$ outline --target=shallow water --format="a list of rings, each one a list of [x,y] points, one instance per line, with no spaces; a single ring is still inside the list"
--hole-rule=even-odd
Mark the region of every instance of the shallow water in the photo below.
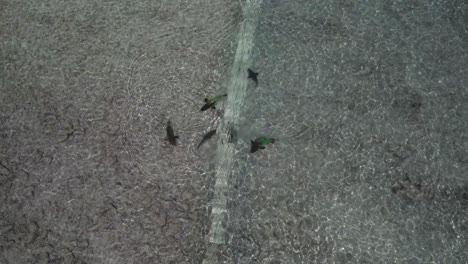
[[[35,3],[6,1],[0,12],[1,39],[0,132],[0,235],[0,263],[437,263],[464,263],[467,258],[468,236],[468,167],[468,70],[468,7],[464,0],[446,1],[275,1],[128,1],[93,3],[81,1],[65,2],[48,0]],[[262,136],[274,138],[276,142],[255,153],[249,153],[250,141]],[[205,112],[199,112],[205,99],[228,92],[228,98]],[[176,135],[180,136],[175,147],[165,141],[167,120],[171,120]],[[216,128],[217,134],[196,150],[204,134]],[[246,76],[248,67],[258,73],[258,86]]]

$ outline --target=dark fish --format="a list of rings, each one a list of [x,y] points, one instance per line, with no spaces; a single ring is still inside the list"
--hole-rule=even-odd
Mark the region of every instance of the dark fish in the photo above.
[[[176,141],[179,137],[174,134],[174,129],[173,131],[172,125],[170,120],[168,120],[167,125],[166,131],[167,133],[167,138],[166,138],[169,142],[170,144],[175,146],[177,145]]]
[[[197,149],[204,143],[208,140],[214,135],[216,134],[216,129],[214,130],[209,131],[207,134],[205,134],[201,142],[198,144]]]
[[[210,108],[215,109],[216,109],[215,105],[214,103],[210,103],[207,101],[209,101],[206,97],[205,100],[206,104],[201,108],[201,111],[204,111],[210,109]]]
[[[275,142],[275,139],[271,138],[261,137],[259,138],[258,138],[254,141],[251,140],[251,148],[250,152],[253,153],[259,150],[260,149],[265,149],[265,145],[270,144]]]
[[[265,149],[265,147],[258,143],[255,143],[257,142],[251,140],[251,148],[250,153],[253,153],[259,150],[260,149]]]
[[[222,99],[228,95],[226,94],[221,95],[217,96],[212,99],[205,98],[204,100],[206,104],[201,108],[201,111],[204,111],[211,108],[214,109],[216,109],[215,104]]]
[[[257,87],[258,85],[258,80],[257,75],[258,77],[259,73],[255,72],[249,68],[248,71],[248,78],[252,79],[255,83]]]

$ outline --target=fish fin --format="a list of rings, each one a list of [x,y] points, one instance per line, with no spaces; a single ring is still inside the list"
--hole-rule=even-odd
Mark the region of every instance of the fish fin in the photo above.
[[[216,109],[216,107],[214,105],[210,108],[215,109]]]
[[[207,104],[209,100],[210,99],[206,98],[204,100]]]
[[[259,149],[265,149],[265,146],[259,145],[261,146],[258,146]]]
[[[249,68],[248,71],[248,76],[249,74],[248,78],[255,78],[257,77],[259,73],[254,71],[253,70]]]
[[[271,140],[271,143],[275,143],[273,142],[277,141],[273,138],[269,139]]]

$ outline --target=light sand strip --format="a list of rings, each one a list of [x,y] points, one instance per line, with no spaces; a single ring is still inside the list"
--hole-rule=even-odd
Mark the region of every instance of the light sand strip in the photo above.
[[[221,121],[218,130],[218,136],[217,161],[215,173],[215,181],[211,205],[212,209],[211,214],[211,225],[208,236],[208,245],[206,258],[203,262],[204,264],[215,263],[216,259],[216,252],[225,242],[225,227],[227,216],[227,199],[226,194],[229,190],[228,179],[233,169],[233,160],[235,152],[235,146],[229,142],[232,129],[237,130],[238,126],[241,109],[245,101],[248,81],[247,76],[247,69],[252,65],[251,56],[252,50],[254,43],[254,36],[258,18],[258,14],[262,0],[246,0],[243,5],[243,20],[241,24],[238,39],[238,44],[227,90],[228,95],[223,119]]]

